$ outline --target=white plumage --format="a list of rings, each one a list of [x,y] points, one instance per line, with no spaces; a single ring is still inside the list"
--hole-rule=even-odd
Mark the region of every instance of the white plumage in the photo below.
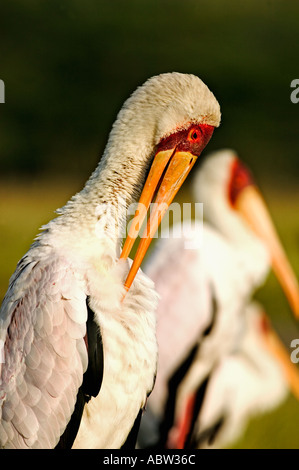
[[[159,346],[159,364],[155,388],[149,401],[152,407],[157,407],[157,411],[161,412],[164,406],[167,378],[174,372],[190,349],[199,339],[202,333],[210,324],[213,308],[213,296],[216,302],[217,320],[213,334],[206,338],[201,348],[208,348],[206,354],[207,360],[202,362],[202,374],[205,375],[210,369],[214,361],[218,360],[221,344],[221,354],[230,350],[232,344],[238,337],[240,329],[239,318],[244,304],[255,287],[262,283],[269,267],[269,258],[266,250],[258,239],[249,233],[247,238],[252,241],[252,251],[256,250],[259,255],[257,263],[247,251],[242,249],[242,242],[239,249],[206,222],[200,234],[192,229],[181,237],[175,235],[181,232],[180,224],[173,229],[174,238],[158,240],[154,253],[145,265],[145,271],[154,282],[161,299],[158,308],[158,323],[157,334]],[[213,206],[221,206],[219,211],[224,221],[230,216],[240,224],[239,232],[247,234],[246,229],[227,203],[226,190],[229,181],[230,167],[234,155],[230,153],[218,160],[208,156],[196,176],[194,185],[197,201],[203,201],[202,196],[198,194],[199,188],[203,192],[207,190],[211,196],[204,200],[204,213],[207,217]],[[170,325],[176,325],[170,331]],[[201,186],[197,183],[200,177]],[[214,171],[210,173],[212,165]],[[206,209],[206,202],[210,203]],[[167,335],[168,341],[164,341]]]
[[[238,200],[253,191],[253,183],[248,172],[239,161],[233,151],[228,150],[215,153],[207,157],[196,175],[193,188],[196,201],[204,202],[204,213],[208,222],[203,225],[202,231],[190,230],[188,234],[184,229],[182,237],[176,237],[177,233],[182,233],[180,224],[174,228],[174,238],[158,241],[156,249],[145,266],[146,273],[154,280],[156,288],[161,297],[158,308],[157,319],[157,334],[159,349],[159,361],[155,388],[149,400],[148,407],[157,421],[164,417],[168,423],[161,432],[159,445],[182,446],[179,435],[182,430],[182,417],[186,408],[187,400],[208,377],[221,359],[241,347],[246,326],[244,312],[253,293],[263,283],[270,268],[274,251],[272,247],[272,237],[277,241],[275,234],[268,227],[267,221],[265,232],[270,241],[269,245],[256,232],[239,213]],[[293,277],[292,280],[292,305],[298,305],[298,287]],[[259,216],[261,203],[259,198],[255,206],[256,211],[253,215]],[[175,392],[175,405],[168,409],[170,401],[174,399]],[[172,437],[166,436],[173,425]],[[174,414],[173,420],[168,417]],[[146,413],[143,420],[147,419]]]
[[[105,252],[105,265],[100,269],[84,259],[79,252],[64,254],[63,250],[53,249],[48,238],[55,238],[55,231],[35,244],[21,262],[10,283],[10,287],[2,305],[1,328],[2,337],[5,344],[1,378],[2,417],[1,424],[1,443],[3,447],[28,447],[51,448],[56,445],[74,409],[77,393],[87,366],[87,353],[84,341],[87,317],[86,296],[90,298],[89,306],[95,312],[103,340],[105,361],[104,376],[100,394],[86,405],[82,424],[74,446],[115,448],[121,445],[153,385],[153,378],[156,367],[155,311],[157,303],[157,297],[151,281],[140,273],[136,279],[134,285],[121,305],[120,301],[124,293],[125,266],[112,267],[117,259],[108,259],[109,251]],[[100,420],[100,427],[93,427],[94,420]]]
[[[129,267],[129,260],[118,261],[121,247],[120,228],[125,225],[127,207],[139,196],[149,167],[155,154],[160,155],[160,145],[169,137],[195,126],[202,137],[201,125],[210,137],[214,126],[219,126],[220,114],[218,102],[201,80],[195,76],[173,73],[153,77],[134,92],[121,109],[113,126],[103,157],[82,191],[76,195],[58,212],[59,216],[47,224],[16,268],[0,310],[0,337],[4,345],[4,360],[0,370],[0,448],[53,448],[59,443],[61,435],[73,424],[72,418],[80,414],[77,408],[82,391],[86,402],[81,423],[74,447],[97,447],[116,448],[123,445],[153,386],[157,356],[155,329],[157,297],[151,281],[139,271],[129,292],[123,288]],[[95,350],[95,355],[103,355],[103,369],[93,371],[92,390],[81,389],[85,383],[83,375],[93,364],[92,349],[100,340],[103,344]],[[189,148],[186,159],[200,154],[208,139],[194,142],[188,136]],[[87,321],[96,326],[97,341],[90,338],[86,325]],[[181,138],[177,138],[176,146],[169,154],[169,161],[180,152]],[[75,430],[67,445],[71,445],[76,435]],[[101,358],[95,357],[96,368]]]
[[[246,303],[250,289],[249,281],[254,277],[251,272],[252,262],[246,263],[246,256],[238,256],[233,248],[227,244],[224,239],[208,226],[204,226],[202,237],[201,250],[185,249],[185,242],[192,240],[193,234],[183,239],[177,239],[165,240],[156,255],[160,259],[151,265],[146,267],[147,274],[154,280],[156,288],[160,296],[157,317],[157,336],[159,347],[159,356],[158,371],[155,387],[149,400],[149,404],[160,414],[164,408],[167,391],[167,384],[168,380],[194,345],[200,340],[203,332],[211,324],[214,307],[216,316],[212,334],[206,337],[201,343],[200,352],[202,360],[199,365],[198,376],[204,378],[220,355],[228,353],[238,338],[242,329],[240,317],[244,303]]]
[[[245,325],[244,333],[239,346],[236,350],[220,359],[218,363],[212,371],[194,431],[193,441],[201,448],[220,448],[231,445],[245,430],[249,420],[254,416],[273,410],[285,400],[290,390],[284,363],[274,354],[272,348],[268,346],[276,335],[268,323],[268,320],[262,308],[257,302],[248,305],[244,311]],[[299,374],[294,365],[294,373],[296,377],[297,398],[298,394]],[[285,355],[289,356],[286,350]]]

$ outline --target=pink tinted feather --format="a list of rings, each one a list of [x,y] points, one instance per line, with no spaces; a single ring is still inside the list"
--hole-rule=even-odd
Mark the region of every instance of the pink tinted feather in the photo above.
[[[87,311],[84,293],[79,292],[82,287],[75,277],[71,268],[64,260],[56,259],[45,262],[29,262],[24,258],[19,264],[1,309],[1,338],[4,338],[4,363],[1,368],[0,383],[1,420],[0,425],[0,447],[10,447],[25,448],[29,446],[35,448],[46,448],[55,446],[68,422],[75,405],[77,392],[87,365],[87,355],[84,340]],[[71,292],[75,292],[74,299]]]

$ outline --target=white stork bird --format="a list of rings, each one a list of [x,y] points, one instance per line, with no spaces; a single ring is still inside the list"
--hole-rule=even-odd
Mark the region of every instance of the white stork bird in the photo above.
[[[243,313],[254,290],[263,283],[271,265],[283,287],[295,314],[299,314],[299,290],[297,281],[284,253],[262,198],[255,186],[248,170],[230,149],[207,156],[196,176],[194,186],[195,200],[204,202],[204,213],[208,223],[204,224],[202,232],[188,229],[182,231],[181,223],[174,227],[173,238],[158,241],[155,250],[145,265],[145,272],[152,278],[161,297],[157,313],[157,334],[159,349],[159,360],[155,387],[148,403],[148,418],[162,419],[158,446],[166,446],[170,429],[175,426],[179,442],[170,444],[179,448],[184,445],[186,425],[182,425],[181,409],[186,409],[186,401],[198,383],[205,383],[212,369],[222,357],[239,346],[245,326]],[[198,360],[190,373],[190,366],[196,356]],[[147,426],[145,413],[141,431]]]
[[[170,203],[220,121],[220,110],[218,102],[203,82],[196,76],[177,73],[169,73],[151,78],[134,92],[121,109],[113,126],[103,157],[82,191],[77,194],[58,212],[59,216],[47,224],[27,253],[18,264],[1,307],[0,318],[0,340],[4,343],[0,373],[0,448],[41,448],[70,447],[85,448],[118,448],[125,445],[133,446],[141,411],[153,386],[156,367],[157,348],[155,330],[155,313],[157,298],[152,282],[140,271],[126,296],[152,236],[161,218],[160,208]],[[151,213],[149,235],[142,239],[124,287],[125,276],[128,271],[128,261],[119,262],[121,240],[115,227],[124,224],[127,207],[141,194],[139,207],[148,206],[155,194],[158,211]],[[127,258],[132,243],[137,236],[134,232],[125,244],[121,258]],[[150,166],[147,182],[144,178]]]
[[[271,327],[269,319],[258,302],[251,302],[244,311],[245,323],[244,335],[238,348],[231,353],[221,358],[212,371],[205,386],[205,393],[202,395],[202,384],[199,383],[195,393],[201,395],[197,415],[193,417],[194,429],[188,439],[190,448],[222,448],[232,444],[245,430],[250,418],[259,414],[271,411],[281,404],[287,397],[290,390],[299,400],[299,369],[290,361],[290,355],[276,333]],[[187,416],[188,410],[181,410]],[[196,367],[195,362],[191,367]]]

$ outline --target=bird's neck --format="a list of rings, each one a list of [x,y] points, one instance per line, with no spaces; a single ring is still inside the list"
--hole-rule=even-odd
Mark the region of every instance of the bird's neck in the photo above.
[[[54,221],[67,232],[75,234],[79,242],[97,245],[109,244],[117,257],[119,254],[122,240],[126,235],[126,229],[127,215],[132,204],[136,198],[138,199],[145,173],[146,172],[136,168],[135,181],[130,181],[131,177],[130,165],[128,161],[128,167],[123,167],[119,172],[110,168],[109,165],[102,164],[98,166],[82,190],[73,197],[62,209],[58,210],[60,216]]]
[[[73,237],[73,246],[87,244],[93,246],[93,250],[102,250],[105,245],[107,251],[113,252],[117,258],[120,253],[122,241],[127,235],[126,227],[128,215],[132,215],[135,203],[139,199],[151,158],[153,145],[150,139],[139,144],[137,140],[135,147],[131,142],[126,145],[125,139],[121,139],[122,145],[112,135],[101,160],[82,190],[70,199],[65,206],[57,211],[60,216],[53,221],[54,227],[58,224],[62,232],[66,233],[68,237]]]
[[[216,207],[210,207],[209,209],[208,220],[222,235],[228,242],[232,244],[243,260],[242,264],[247,274],[250,278],[253,286],[255,287],[264,282],[264,280],[270,268],[270,260],[267,248],[264,244],[253,232],[241,218],[234,211],[229,209],[226,204],[220,205],[220,204]]]

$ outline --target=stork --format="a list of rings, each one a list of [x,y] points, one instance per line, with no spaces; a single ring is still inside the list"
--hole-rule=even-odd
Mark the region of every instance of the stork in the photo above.
[[[191,426],[193,405],[189,407],[189,417],[182,420],[182,409],[186,410],[187,404],[193,397],[198,384],[206,384],[211,371],[221,358],[239,346],[245,327],[243,313],[253,293],[265,280],[271,265],[284,290],[295,315],[299,315],[299,290],[297,281],[279,240],[262,197],[257,188],[249,171],[233,151],[228,149],[207,156],[195,176],[193,187],[196,201],[204,202],[205,221],[202,232],[192,229],[183,230],[180,223],[173,228],[173,238],[159,240],[153,253],[145,265],[145,271],[154,281],[161,298],[157,314],[157,335],[159,347],[159,361],[155,387],[148,403],[148,416],[162,421],[160,428],[159,446],[167,445],[169,432],[173,428],[171,445],[179,448],[184,445],[188,419]],[[146,426],[147,413],[142,428]],[[189,369],[194,360],[196,365]],[[176,444],[173,437],[176,431]],[[175,323],[176,329],[170,328]]]
[[[0,339],[3,345],[3,362],[0,366],[0,448],[106,448],[133,447],[142,410],[154,384],[157,356],[157,347],[155,331],[155,313],[157,298],[152,281],[138,270],[153,234],[161,219],[161,211],[151,213],[148,237],[143,237],[132,265],[128,258],[131,243],[138,235],[132,232],[120,259],[121,241],[119,228],[125,225],[127,207],[140,196],[140,207],[148,207],[155,195],[156,207],[168,206],[220,122],[220,110],[218,102],[203,82],[197,76],[177,73],[165,73],[151,78],[131,95],[121,109],[112,128],[104,153],[97,167],[81,191],[71,198],[54,219],[48,223],[19,263],[12,277],[0,310]]]

